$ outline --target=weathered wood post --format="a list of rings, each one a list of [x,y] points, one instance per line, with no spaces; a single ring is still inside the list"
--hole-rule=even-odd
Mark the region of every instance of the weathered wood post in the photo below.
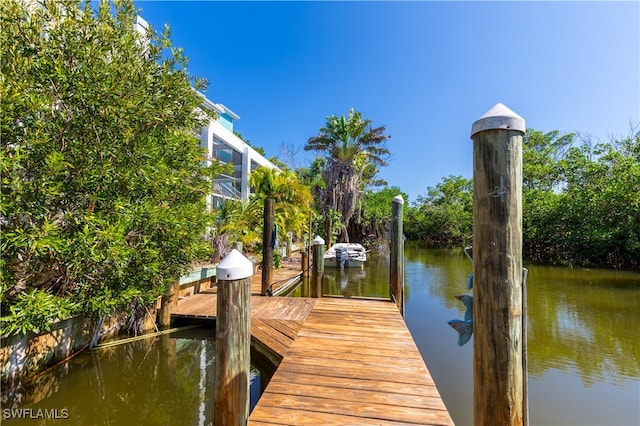
[[[215,375],[214,380],[214,425],[245,425],[248,421],[250,390],[250,347],[251,277],[253,273],[253,264],[237,250],[232,250],[221,262],[217,268],[218,279],[217,298]]]
[[[232,248],[240,252],[241,254],[243,251],[243,243],[240,241],[236,241],[232,243]]]
[[[320,236],[316,236],[313,241],[313,260],[311,282],[311,294],[313,298],[317,298],[322,297],[323,291],[322,284],[322,280],[324,269],[324,240]]]
[[[301,252],[301,268],[302,274],[305,278],[309,276],[309,253],[307,248],[303,248],[305,249]]]
[[[391,231],[390,254],[390,289],[391,295],[403,317],[404,315],[404,247],[403,224],[403,208],[404,200],[400,194],[392,199],[392,218]]]
[[[168,328],[171,324],[171,315],[173,311],[177,309],[179,294],[180,282],[177,280],[169,286],[164,294],[161,299],[161,305],[160,310],[158,314],[158,322],[161,328]]]
[[[292,255],[293,247],[293,242],[292,240],[293,234],[290,230],[288,233],[287,231],[286,255],[288,257],[290,257]]]
[[[327,227],[327,244],[330,248],[332,245],[333,222],[332,220],[333,214],[333,210],[330,209],[328,214]]]
[[[266,295],[272,280],[273,272],[273,250],[274,214],[274,210],[275,200],[270,198],[264,199],[263,241],[262,279],[261,294]]]
[[[502,104],[497,104],[475,122],[472,127],[473,153],[473,269],[474,397],[474,425],[522,425],[525,420],[523,409],[524,394],[523,387],[522,324],[522,149],[525,120]]]

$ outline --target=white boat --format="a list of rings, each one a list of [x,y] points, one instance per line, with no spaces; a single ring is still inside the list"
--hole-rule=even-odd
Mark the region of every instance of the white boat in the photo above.
[[[362,268],[362,267],[366,260],[366,251],[362,245],[357,243],[337,243],[329,248],[324,255],[324,261],[325,267],[336,268]]]

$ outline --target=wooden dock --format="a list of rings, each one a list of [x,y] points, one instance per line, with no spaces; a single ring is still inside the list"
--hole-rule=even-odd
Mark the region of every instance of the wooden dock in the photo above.
[[[395,304],[388,301],[324,297],[320,299],[258,296],[255,292],[252,296],[251,324],[252,346],[271,362],[278,367],[249,418],[251,425],[273,425],[328,424],[363,425],[367,424],[388,425],[395,424],[454,425],[426,366]],[[174,316],[184,318],[215,318],[216,296],[213,288],[180,301]]]
[[[453,425],[451,418],[407,328],[394,303],[382,301],[325,298],[317,301],[250,416],[249,423],[254,425],[349,424],[357,425],[374,424],[382,425],[393,424]]]

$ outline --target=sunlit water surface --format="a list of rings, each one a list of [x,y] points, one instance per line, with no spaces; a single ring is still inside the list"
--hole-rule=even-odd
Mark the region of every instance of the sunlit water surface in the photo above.
[[[640,425],[640,274],[632,272],[558,268],[528,265],[528,344],[530,425]],[[155,425],[209,425],[212,421],[214,342],[213,330],[209,328],[151,338],[98,351],[87,351],[44,374],[30,384],[19,390],[2,389],[3,408],[30,408],[34,414],[40,410],[67,409],[68,419],[50,420],[3,420],[2,424]],[[452,416],[457,425],[472,425],[473,375],[472,371],[473,339],[463,347],[457,346],[457,334],[446,324],[449,319],[463,318],[464,306],[453,296],[472,293],[465,287],[472,265],[461,251],[429,250],[408,243],[405,254],[405,314],[406,322]],[[371,255],[364,270],[325,270],[324,286],[325,293],[353,296],[388,297],[389,269],[388,256]],[[258,372],[252,368],[252,405],[258,399],[260,388]],[[308,295],[308,284],[300,287],[294,295]]]
[[[529,411],[531,425],[640,425],[640,273],[624,271],[566,268],[525,265],[529,270],[527,283],[528,315]],[[454,295],[473,294],[467,287],[467,278],[472,269],[472,264],[462,251],[434,250],[407,243],[405,254],[405,316],[406,322],[452,416],[457,425],[473,425],[473,338],[465,346],[457,347],[457,334],[446,322],[452,319],[463,319],[465,307]],[[389,269],[388,256],[370,256],[364,270],[325,270],[324,289],[326,293],[354,296],[388,297]]]
[[[42,375],[19,389],[2,389],[3,405],[3,425],[134,425],[211,425],[213,421],[213,381],[215,354],[215,337],[213,328],[198,328],[137,341],[94,351],[85,351],[63,364]],[[255,404],[260,395],[260,379],[258,371],[251,368],[251,405]],[[28,418],[17,419],[18,413]],[[13,409],[13,413],[5,411]]]

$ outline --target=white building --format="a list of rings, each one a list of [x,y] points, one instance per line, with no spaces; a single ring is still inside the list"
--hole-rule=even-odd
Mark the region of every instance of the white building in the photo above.
[[[216,119],[210,119],[208,125],[202,128],[200,134],[201,146],[205,148],[210,159],[216,159],[224,163],[233,163],[233,176],[221,175],[214,180],[214,191],[207,198],[207,207],[212,208],[218,207],[222,200],[232,198],[247,201],[251,192],[248,179],[251,171],[261,166],[272,168],[278,168],[254,149],[233,133],[233,122],[241,117],[223,105],[214,103],[203,96],[202,108],[215,112]]]
[[[210,163],[211,159],[216,159],[225,163],[232,163],[234,168],[232,176],[221,175],[214,180],[213,193],[207,197],[207,205],[209,209],[217,208],[224,199],[239,199],[247,202],[251,191],[248,180],[250,172],[260,166],[271,168],[277,168],[276,166],[238,137],[233,132],[233,121],[241,118],[222,104],[213,103],[203,95],[199,93],[203,100],[200,108],[215,112],[216,120],[209,120],[208,127],[203,127],[200,131],[200,145],[206,148]],[[150,24],[138,15],[136,23],[136,28],[139,33],[145,35]]]

